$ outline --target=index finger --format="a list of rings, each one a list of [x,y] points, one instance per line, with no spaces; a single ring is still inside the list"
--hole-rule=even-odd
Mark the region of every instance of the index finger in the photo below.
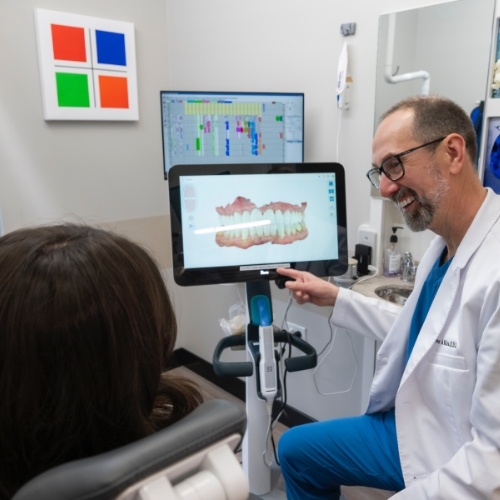
[[[280,267],[276,269],[276,272],[281,275],[290,277],[294,279],[296,279],[301,275],[302,271],[300,271],[290,268],[286,268]]]

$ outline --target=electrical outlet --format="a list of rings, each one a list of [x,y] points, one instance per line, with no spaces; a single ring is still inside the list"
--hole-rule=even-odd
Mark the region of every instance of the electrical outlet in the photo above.
[[[291,333],[299,333],[302,340],[307,341],[306,334],[307,336],[307,328],[303,326],[294,323],[288,322],[287,321],[288,327],[288,331]]]

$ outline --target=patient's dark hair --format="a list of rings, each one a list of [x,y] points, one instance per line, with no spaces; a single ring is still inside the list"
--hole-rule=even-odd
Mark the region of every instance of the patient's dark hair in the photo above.
[[[169,367],[177,333],[174,312],[163,279],[155,262],[145,250],[126,238],[95,228],[77,225],[60,225],[17,230],[0,238],[0,498],[8,498],[30,478],[58,464],[104,452],[141,438],[182,418],[201,402],[201,396],[196,387],[187,380],[176,378],[163,371]]]

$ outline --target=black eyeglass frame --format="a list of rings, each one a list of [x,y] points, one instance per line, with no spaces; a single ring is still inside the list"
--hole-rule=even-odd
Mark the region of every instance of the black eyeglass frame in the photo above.
[[[382,172],[390,181],[396,181],[402,178],[405,174],[405,170],[404,165],[401,159],[402,157],[419,149],[435,144],[444,140],[447,136],[442,137],[431,141],[415,147],[409,149],[405,151],[391,156],[385,159],[382,163],[380,167],[375,167],[369,170],[366,174],[367,177],[374,188],[379,189],[380,187],[380,180]],[[397,160],[401,168],[401,175],[394,177],[385,171],[383,167],[386,162],[395,158]],[[378,174],[378,183],[375,183],[371,176],[376,173]]]

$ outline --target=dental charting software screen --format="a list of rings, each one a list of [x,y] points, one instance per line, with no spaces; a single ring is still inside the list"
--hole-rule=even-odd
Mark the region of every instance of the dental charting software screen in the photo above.
[[[347,251],[344,174],[343,168],[339,164],[329,163],[268,165],[197,166],[176,166],[171,171],[170,186],[172,241],[173,246],[174,276],[178,284],[184,285],[277,279],[275,269],[279,266],[305,269],[322,276],[342,274],[347,267]]]
[[[161,105],[164,171],[164,178],[167,179],[170,168],[176,164],[271,163],[303,162],[304,93],[273,93],[160,91]]]

